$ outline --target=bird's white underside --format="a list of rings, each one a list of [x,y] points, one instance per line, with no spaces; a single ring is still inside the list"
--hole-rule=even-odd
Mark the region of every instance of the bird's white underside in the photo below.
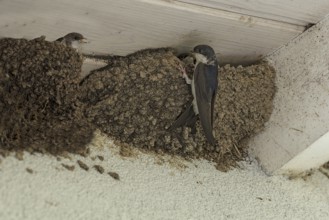
[[[193,97],[193,103],[192,101],[193,109],[196,115],[200,114],[199,113],[198,107],[197,104],[195,89],[194,78],[195,74],[195,70],[199,63],[201,63],[209,65],[214,65],[213,60],[211,63],[207,58],[207,57],[199,53],[193,53],[194,57],[195,57],[196,61],[194,72],[192,80],[184,73],[183,76],[184,77],[187,84],[191,84],[191,88]]]
[[[195,74],[194,72],[191,84],[192,93],[193,97],[194,98],[192,103],[193,107],[193,109],[196,115],[200,114],[199,113],[198,107],[197,104],[195,89],[195,83],[194,78]],[[194,71],[195,73],[195,70],[199,63],[203,63],[206,64],[208,63],[208,59],[203,55],[199,53],[194,53],[194,56],[196,60],[196,63]]]
[[[194,80],[194,74],[193,77],[191,85],[192,92],[193,98],[194,98],[192,103],[193,107],[193,109],[196,115],[200,114],[199,113],[196,99],[195,87]]]
[[[196,65],[197,67],[198,63],[201,63],[208,64],[209,61],[206,56],[203,55],[199,53],[194,53],[194,56],[196,60]]]
[[[79,42],[80,41],[72,41],[72,45],[71,43],[72,48],[76,49],[80,49],[81,45]]]

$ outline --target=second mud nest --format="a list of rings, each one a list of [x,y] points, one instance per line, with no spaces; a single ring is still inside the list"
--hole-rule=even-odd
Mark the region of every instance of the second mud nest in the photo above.
[[[4,38],[0,40],[0,111],[1,115],[0,128],[0,154],[6,154],[10,151],[17,151],[26,150],[32,152],[38,152],[56,154],[60,154],[63,152],[82,153],[86,153],[86,146],[93,137],[93,129],[83,116],[81,104],[77,100],[78,85],[82,62],[82,57],[73,49],[60,44],[47,41],[43,37],[32,40]]]
[[[219,89],[215,106],[214,136],[218,141],[217,147],[207,144],[200,124],[198,121],[196,134],[192,135],[188,127],[178,128],[173,133],[167,130],[192,99],[190,86],[186,84],[182,74],[182,66],[189,68],[188,63],[184,63],[177,59],[172,49],[166,48],[140,51],[124,57],[113,57],[108,60],[109,65],[92,73],[81,83],[80,92],[80,100],[88,106],[85,114],[89,121],[118,142],[127,143],[140,148],[180,155],[189,158],[204,158],[214,161],[219,164],[232,165],[237,160],[242,159],[245,149],[245,140],[263,128],[265,122],[269,119],[273,106],[275,71],[266,63],[245,67],[232,67],[227,65],[219,69]]]

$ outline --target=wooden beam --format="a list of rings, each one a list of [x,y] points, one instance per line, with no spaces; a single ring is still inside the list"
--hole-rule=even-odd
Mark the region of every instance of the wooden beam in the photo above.
[[[182,52],[188,51],[197,44],[209,44],[214,47],[216,51],[220,53],[221,64],[228,63],[240,64],[252,62],[272,51],[303,32],[304,28],[299,25],[294,25],[246,15],[239,14],[175,1],[149,0],[123,0],[117,1],[97,0],[93,1],[85,0],[74,1],[62,0],[2,0],[0,10],[0,25],[1,35],[9,37],[20,37],[33,38],[45,34],[50,41],[72,31],[81,32],[92,42],[84,48],[86,53],[125,55],[144,48],[153,47],[163,47],[170,46],[175,47]]]
[[[329,12],[329,1],[325,0],[310,1],[290,0],[291,1],[283,0],[273,0],[271,1],[267,0],[263,1],[255,0],[180,0],[178,1],[213,8],[250,16],[288,23],[305,26],[310,23],[316,23],[324,18]]]

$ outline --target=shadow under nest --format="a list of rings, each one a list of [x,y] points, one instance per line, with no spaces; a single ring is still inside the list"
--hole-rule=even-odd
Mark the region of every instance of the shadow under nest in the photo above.
[[[116,56],[107,58],[108,66],[94,71],[82,80],[80,76],[83,57],[74,50],[55,42],[48,42],[41,38],[30,40],[5,38],[0,40],[0,111],[2,116],[0,124],[0,146],[2,154],[12,151],[26,150],[32,152],[46,152],[57,155],[66,152],[88,154],[87,144],[92,140],[95,129],[99,129],[113,139],[117,145],[128,145],[157,152],[179,155],[186,158],[203,158],[216,162],[221,170],[232,165],[245,156],[247,139],[262,129],[270,116],[273,106],[275,71],[266,63],[245,67],[232,67],[227,65],[219,69],[219,89],[216,98],[214,120],[214,135],[218,142],[216,147],[208,145],[199,122],[197,122],[196,133],[191,135],[190,128],[184,127],[170,132],[167,130],[192,99],[190,86],[186,84],[181,71],[182,66],[189,70],[192,66],[187,60],[181,61],[174,55],[174,50],[170,48],[148,49],[137,52],[124,57]]]

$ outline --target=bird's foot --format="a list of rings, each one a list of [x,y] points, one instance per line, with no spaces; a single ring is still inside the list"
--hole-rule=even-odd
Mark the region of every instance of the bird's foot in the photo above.
[[[178,67],[181,72],[184,79],[185,79],[186,83],[190,85],[192,82],[192,81],[188,76],[186,70],[182,65],[181,63],[178,63]]]

